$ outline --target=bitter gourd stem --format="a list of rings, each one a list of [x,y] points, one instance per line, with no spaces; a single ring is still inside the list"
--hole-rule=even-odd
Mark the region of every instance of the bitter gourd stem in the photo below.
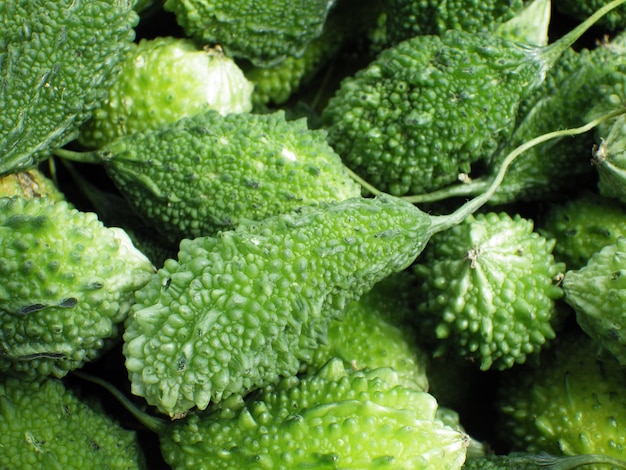
[[[439,216],[432,216],[432,224],[429,230],[431,235],[438,232],[445,230],[461,223],[466,217],[475,212],[490,199],[498,188],[504,178],[507,169],[518,156],[534,146],[555,138],[578,135],[587,132],[607,120],[612,119],[622,114],[626,113],[626,108],[622,108],[599,117],[579,127],[559,130],[544,134],[528,141],[516,148],[506,156],[492,181],[489,185],[486,191],[470,200],[450,214]]]
[[[566,49],[570,47],[593,25],[602,17],[610,11],[624,3],[626,0],[614,0],[598,9],[586,19],[577,26],[550,45],[538,48],[538,50],[544,62],[548,68],[552,66]]]
[[[138,408],[118,389],[108,382],[96,376],[82,372],[78,370],[74,370],[72,374],[82,379],[93,383],[102,387],[110,393],[144,426],[149,430],[157,434],[161,434],[165,432],[167,428],[167,422],[154,416],[148,414]]]

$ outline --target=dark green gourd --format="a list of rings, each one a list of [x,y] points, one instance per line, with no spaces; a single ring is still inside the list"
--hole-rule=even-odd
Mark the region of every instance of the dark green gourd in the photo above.
[[[77,137],[79,126],[89,118],[94,108],[105,98],[107,89],[113,82],[126,53],[131,46],[135,36],[134,29],[139,17],[127,0],[110,0],[84,1],[60,0],[53,2],[38,0],[5,0],[0,3],[0,16],[2,23],[0,30],[0,81],[2,85],[0,104],[0,175],[27,170],[48,157],[50,150],[64,145]]]
[[[323,131],[309,130],[304,119],[289,122],[282,111],[265,114],[240,113],[223,116],[214,109],[122,137],[95,151],[83,153],[57,150],[59,156],[75,160],[103,164],[113,181],[135,210],[173,243],[183,238],[210,235],[220,230],[234,228],[243,218],[256,220],[317,202],[339,200],[360,195],[361,188],[349,175],[340,158],[328,144]]]
[[[395,195],[418,194],[435,190],[456,181],[460,174],[469,173],[471,164],[492,154],[513,132],[517,110],[521,100],[542,82],[547,71],[584,31],[605,13],[623,2],[618,0],[605,6],[562,38],[549,46],[537,47],[521,44],[487,33],[470,33],[451,29],[440,35],[420,35],[404,41],[384,51],[368,66],[344,81],[324,111],[323,117],[330,142],[349,167],[378,189]]]

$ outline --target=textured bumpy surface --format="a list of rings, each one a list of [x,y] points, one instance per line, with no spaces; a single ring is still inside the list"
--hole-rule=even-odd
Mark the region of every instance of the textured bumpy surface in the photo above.
[[[291,56],[273,67],[243,66],[247,78],[254,82],[253,101],[258,105],[272,103],[276,105],[285,103],[293,93],[303,84],[309,82],[322,67],[336,57],[338,52],[350,42],[364,34],[367,30],[373,26],[382,10],[380,0],[364,0],[357,2],[350,0],[340,0],[331,10],[325,23],[322,34],[308,43],[302,55],[297,57]]]
[[[57,379],[47,379],[40,383],[36,382],[31,383],[5,376],[0,378],[0,467],[4,469],[56,469],[69,468],[127,470],[144,468],[144,459],[136,439],[135,433],[125,429],[106,415],[95,402],[88,404],[70,391]]]
[[[434,236],[428,249],[415,267],[419,288],[416,323],[425,339],[435,344],[438,355],[449,352],[476,360],[482,369],[504,369],[525,361],[528,355],[539,351],[545,342],[555,337],[555,327],[560,319],[554,301],[562,296],[562,291],[554,282],[555,277],[564,271],[565,266],[556,262],[551,253],[555,242],[544,238],[533,230],[533,221],[504,213],[491,213],[469,216],[464,223]]]
[[[217,2],[206,0],[166,0],[164,4],[165,9],[174,13],[178,22],[187,35],[205,43],[221,45],[230,54],[248,59],[260,66],[270,66],[283,60],[288,56],[298,56],[302,53],[308,42],[320,35],[329,10],[335,0],[311,0],[294,2],[290,0],[250,0],[243,2],[228,0]]]
[[[150,40],[142,39],[137,46],[133,47],[120,67],[120,71],[103,104],[95,109],[92,118],[80,129],[79,142],[90,147],[101,147],[120,136],[151,128],[202,112],[207,109],[214,109],[222,114],[252,111],[252,86],[232,59],[225,56],[220,49],[201,50],[192,40],[169,37],[158,37]]]
[[[80,125],[88,119],[92,110],[104,97],[118,70],[118,66],[134,38],[133,28],[139,19],[128,0],[87,1],[61,0],[50,2],[42,0],[5,0],[0,3],[0,16],[2,23],[0,30],[0,81],[2,88],[0,103],[0,174],[26,169],[48,156],[49,149],[62,146],[76,137]]]
[[[269,114],[255,114],[245,113],[222,116],[216,111],[210,110],[162,127],[121,138],[103,149],[102,158],[113,180],[134,208],[167,237],[175,239],[211,235],[221,229],[231,229],[244,219],[256,220],[318,202],[340,200],[360,195],[360,186],[350,178],[339,157],[327,143],[323,132],[308,129],[305,120],[287,121],[282,111]]]
[[[609,355],[599,357],[597,344],[583,333],[577,332],[560,335],[549,349],[542,353],[541,363],[533,366],[527,365],[503,377],[498,392],[497,407],[502,415],[498,430],[501,440],[516,449],[531,452],[544,451],[557,455],[602,454],[626,460],[626,436],[623,431],[626,420],[626,396],[623,392],[626,385],[626,371]]]
[[[384,5],[387,12],[388,35],[391,42],[396,43],[414,36],[428,34],[435,34],[439,35],[450,29],[464,30],[470,32],[485,32],[495,30],[497,26],[513,17],[515,13],[521,10],[524,4],[523,0],[451,0],[443,2],[439,0],[387,0]]]
[[[334,357],[341,358],[346,366],[356,369],[390,367],[396,371],[402,384],[409,387],[427,391],[430,385],[426,374],[428,359],[425,351],[420,348],[413,329],[408,323],[408,319],[412,314],[413,293],[411,283],[413,278],[408,271],[402,271],[383,279],[359,299],[348,304],[342,318],[331,323],[328,329],[328,336],[323,345],[316,349],[311,359],[307,361],[307,373],[311,370],[319,369],[330,359]]]
[[[401,386],[393,369],[381,369],[348,373],[338,358],[329,363],[318,374],[301,378],[291,377],[248,398],[245,403],[235,399],[221,411],[202,417],[194,413],[184,422],[174,424],[167,436],[161,439],[163,454],[174,469],[229,469],[233,468],[285,470],[297,468],[334,468],[414,470],[424,469],[459,470],[465,458],[468,437],[435,419],[437,404],[430,394]]]
[[[233,393],[240,393],[275,382],[282,375],[292,375],[298,371],[301,359],[309,356],[323,337],[331,320],[340,317],[346,305],[391,273],[406,268],[421,251],[427,241],[431,219],[414,206],[395,198],[385,196],[374,199],[355,198],[332,204],[304,208],[300,212],[268,218],[261,222],[240,225],[235,231],[222,232],[215,236],[182,241],[178,260],[168,260],[152,281],[136,293],[136,302],[126,324],[123,350],[132,385],[132,391],[171,416],[182,414],[194,406],[204,410],[212,399],[215,403]]]
[[[145,256],[135,249],[124,231],[103,226],[94,213],[79,212],[64,201],[51,203],[46,199],[1,198],[0,203],[0,343],[0,371],[26,377],[53,375],[59,377],[95,358],[118,336],[120,324],[125,320],[133,300],[133,292],[147,283],[154,274],[154,268]]]
[[[564,262],[569,270],[579,269],[586,265],[592,255],[608,245],[616,242],[619,237],[626,236],[626,209],[614,199],[605,198],[590,192],[585,192],[578,197],[565,202],[551,205],[543,216],[540,231],[546,237],[556,239],[556,244],[553,252],[556,259]]]
[[[626,365],[626,317],[624,309],[626,302],[626,238],[620,237],[615,243],[608,245],[593,255],[585,266],[577,270],[571,270],[566,272],[563,282],[563,287],[565,294],[565,301],[575,309],[577,320],[582,329],[616,357],[621,364]]]
[[[473,34],[450,30],[442,36],[417,36],[382,52],[374,62],[344,81],[324,111],[323,117],[329,141],[349,167],[379,189],[395,195],[418,194],[436,189],[456,181],[459,174],[469,172],[471,163],[494,152],[499,142],[511,135],[520,97],[531,89],[541,75],[541,64],[520,46],[488,34]]]

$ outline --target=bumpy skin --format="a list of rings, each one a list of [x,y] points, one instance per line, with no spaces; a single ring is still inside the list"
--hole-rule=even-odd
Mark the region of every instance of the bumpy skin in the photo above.
[[[298,371],[301,359],[309,357],[323,338],[331,320],[341,317],[347,304],[367,291],[377,282],[394,272],[406,268],[423,248],[429,236],[431,218],[410,204],[389,196],[374,199],[356,198],[268,218],[260,222],[242,224],[236,230],[221,232],[215,236],[181,241],[178,260],[168,260],[152,281],[136,293],[136,302],[126,323],[123,351],[134,394],[141,396],[171,417],[182,414],[194,406],[204,410],[211,400],[216,402],[230,395],[261,387]]]
[[[165,0],[164,9],[174,13],[179,24],[187,35],[203,43],[220,44],[230,55],[248,59],[258,66],[269,66],[277,64],[288,56],[300,56],[308,42],[320,35],[329,10],[334,2],[333,0],[309,0],[305,2],[295,2],[288,0],[252,0],[244,2],[230,1],[214,2],[207,0]]]
[[[417,35],[432,34],[440,35],[449,29],[454,29],[472,32],[486,32],[495,30],[499,25],[513,17],[524,5],[523,0],[475,0],[469,1],[411,0],[388,0],[385,4],[387,15],[388,39],[394,44]]]
[[[384,51],[371,63],[352,77],[345,80],[324,111],[323,116],[329,142],[342,157],[347,165],[380,190],[396,195],[417,194],[437,189],[456,180],[459,174],[469,172],[471,163],[494,152],[499,142],[511,135],[520,97],[534,86],[543,68],[542,61],[518,45],[492,35],[450,30],[441,36],[416,36]]]
[[[129,52],[113,85],[109,88],[107,100],[96,108],[90,120],[80,128],[79,142],[89,147],[101,147],[118,137],[146,129],[151,129],[212,108],[222,114],[251,111],[253,85],[247,80],[238,66],[219,49],[202,50],[191,40],[167,36],[142,40]]]
[[[233,468],[286,470],[296,468],[386,469],[461,469],[469,439],[463,433],[446,426],[435,418],[437,402],[427,393],[403,387],[392,369],[380,369],[348,373],[339,359],[328,363],[318,374],[301,378],[292,377],[247,398],[245,402],[234,400],[221,410],[203,417],[193,413],[186,421],[174,424],[172,430],[160,440],[165,460],[175,469],[229,469]]]
[[[99,405],[92,400],[89,404],[66,388],[60,380],[51,378],[40,382],[28,383],[15,378],[4,376],[0,380],[0,467],[10,469],[44,468],[49,469],[74,468],[94,469],[99,468],[126,470],[147,468],[134,432],[125,429],[106,415]]]
[[[104,99],[106,91],[114,79],[119,65],[134,38],[134,28],[138,18],[128,0],[108,0],[84,1],[62,0],[51,2],[40,0],[8,0],[0,3],[0,16],[3,20],[0,36],[0,80],[2,84],[2,99],[0,103],[0,175],[25,170],[47,157],[50,149],[62,146],[76,137],[80,125],[88,119],[94,107]]]
[[[290,56],[276,66],[270,67],[256,67],[248,64],[242,66],[246,77],[254,83],[253,101],[257,107],[270,103],[276,105],[285,103],[295,91],[312,79],[319,70],[336,56],[339,51],[352,41],[363,36],[368,29],[375,24],[378,14],[382,11],[381,0],[364,0],[357,2],[350,0],[338,0],[335,6],[330,11],[321,35],[308,43],[303,53],[299,57]]]
[[[620,237],[615,243],[608,245],[593,255],[585,266],[577,270],[566,271],[563,283],[563,287],[565,294],[565,301],[576,310],[576,319],[581,328],[603,347],[613,354],[622,365],[626,365],[626,316],[624,312],[624,306],[626,302],[626,278],[623,273],[626,268],[626,238]]]
[[[619,237],[626,236],[626,209],[615,200],[602,197],[590,192],[585,192],[579,196],[566,202],[550,205],[542,217],[540,231],[544,236],[557,240],[553,252],[556,259],[565,263],[568,270],[579,269],[586,265],[591,256],[606,246],[616,242]]]
[[[412,285],[413,277],[405,270],[379,282],[367,293],[347,306],[341,320],[332,321],[328,329],[328,337],[307,362],[307,372],[320,368],[333,357],[341,358],[346,366],[356,369],[390,367],[396,371],[403,385],[409,387],[427,391],[429,386],[426,370],[428,359],[426,352],[420,349],[412,327],[407,322],[412,313]]]
[[[527,365],[511,371],[500,380],[496,405],[501,415],[497,430],[500,440],[517,450],[532,452],[544,451],[557,455],[602,454],[626,460],[626,437],[623,432],[626,419],[626,397],[623,392],[626,382],[626,371],[613,357],[597,355],[597,344],[582,332],[575,330],[558,336],[552,347],[542,352],[541,362],[533,366]]]
[[[555,328],[560,320],[554,301],[562,296],[562,291],[553,280],[565,267],[555,261],[551,253],[555,240],[548,240],[533,231],[533,221],[504,213],[490,213],[471,216],[458,226],[434,236],[428,249],[415,267],[418,282],[417,325],[421,335],[436,346],[436,356],[450,352],[476,361],[483,370],[492,368],[501,370],[526,361],[527,356],[540,350],[547,341],[555,338]]]
[[[54,182],[38,169],[35,168],[22,172],[13,173],[0,177],[0,198],[16,196],[29,199],[45,197],[54,202],[65,199],[64,195],[56,186]]]
[[[0,293],[0,371],[28,378],[51,375],[59,377],[95,358],[118,337],[120,325],[126,319],[133,301],[133,292],[147,283],[154,274],[154,269],[148,259],[134,248],[127,235],[119,229],[104,227],[94,213],[84,213],[72,208],[64,201],[52,203],[45,199],[1,198],[0,206]]]
[[[104,148],[99,154],[113,180],[134,208],[167,237],[176,241],[182,238],[210,235],[221,229],[230,229],[245,219],[258,220],[268,216],[296,209],[304,205],[325,201],[339,200],[360,195],[360,186],[350,178],[339,157],[327,143],[323,132],[308,129],[305,120],[287,121],[282,111],[262,115],[245,113],[222,116],[214,110],[209,111],[161,127],[121,138]]]

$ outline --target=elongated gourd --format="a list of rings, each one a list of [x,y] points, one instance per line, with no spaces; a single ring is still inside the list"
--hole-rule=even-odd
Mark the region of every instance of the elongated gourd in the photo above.
[[[404,384],[396,372],[388,367],[355,371],[344,365],[341,359],[333,358],[315,373],[288,377],[247,396],[233,395],[223,403],[204,412],[192,412],[184,419],[169,422],[141,411],[123,394],[101,378],[79,373],[81,377],[104,387],[124,405],[144,426],[158,435],[163,459],[176,470],[210,470],[239,468],[285,470],[300,468],[406,469],[423,470],[434,468],[445,470],[459,470],[472,443],[471,438],[458,426],[458,422],[438,406],[432,395]]]
[[[122,137],[93,152],[73,152],[63,149],[56,151],[59,156],[74,160],[102,164],[135,211],[171,241],[177,243],[181,238],[211,235],[220,230],[231,229],[244,219],[256,220],[317,202],[339,200],[360,195],[360,186],[351,179],[340,158],[327,143],[323,131],[309,130],[304,119],[288,122],[283,111],[266,114],[237,113],[224,116],[212,109],[195,115],[182,118],[177,121]]]

